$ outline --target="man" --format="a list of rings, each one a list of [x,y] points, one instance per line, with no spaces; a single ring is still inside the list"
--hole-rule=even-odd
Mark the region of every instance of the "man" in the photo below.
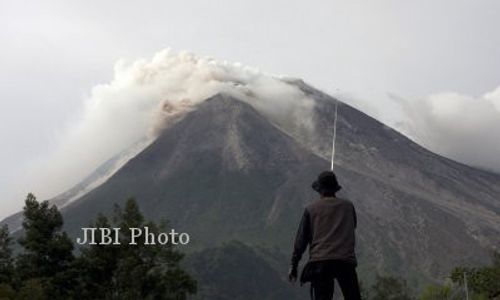
[[[356,269],[357,263],[355,252],[355,230],[357,222],[354,206],[349,200],[337,198],[336,194],[341,188],[334,173],[329,170],[321,173],[311,187],[321,195],[320,199],[307,206],[303,214],[296,236],[289,274],[289,280],[292,282],[296,281],[298,264],[304,252],[309,244],[309,261],[303,271],[300,279],[301,283],[311,281],[311,293],[316,300],[332,300],[334,290],[334,279],[336,279],[342,291],[345,300],[357,300],[361,299]]]

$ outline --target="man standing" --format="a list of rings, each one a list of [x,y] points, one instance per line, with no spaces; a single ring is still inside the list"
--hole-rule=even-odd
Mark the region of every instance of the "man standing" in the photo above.
[[[349,200],[337,198],[336,194],[341,188],[334,173],[330,171],[321,172],[316,181],[312,184],[312,188],[320,194],[320,199],[307,206],[303,214],[296,236],[289,274],[289,280],[292,282],[296,281],[298,264],[304,252],[309,244],[309,261],[304,268],[300,279],[301,283],[311,282],[311,292],[316,300],[332,300],[334,290],[334,279],[336,279],[342,291],[345,300],[360,300],[360,292],[356,270],[357,262],[355,254],[355,230],[357,221],[354,206]]]

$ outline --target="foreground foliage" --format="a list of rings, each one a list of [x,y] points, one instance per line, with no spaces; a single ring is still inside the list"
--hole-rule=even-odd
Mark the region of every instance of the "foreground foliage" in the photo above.
[[[32,300],[61,299],[187,299],[187,295],[196,293],[196,283],[180,266],[183,255],[175,249],[172,244],[162,245],[145,245],[141,243],[130,247],[126,239],[131,235],[124,229],[119,238],[124,242],[119,245],[94,245],[82,249],[79,255],[75,256],[73,243],[62,229],[63,219],[56,206],[49,206],[48,201],[38,202],[33,195],[29,194],[25,201],[23,226],[24,234],[18,241],[22,251],[13,259],[12,255],[12,243],[7,226],[0,227],[0,299],[28,299]],[[126,202],[124,209],[116,205],[112,220],[100,215],[91,227],[102,228],[122,227],[123,229],[148,226],[152,232],[159,232],[166,229],[166,224],[158,224],[145,220],[135,200],[131,199]]]

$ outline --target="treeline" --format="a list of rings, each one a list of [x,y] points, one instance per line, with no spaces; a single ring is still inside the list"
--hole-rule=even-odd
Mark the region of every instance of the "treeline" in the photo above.
[[[468,294],[470,300],[500,300],[500,253],[494,252],[492,260],[492,265],[485,267],[457,267],[453,269],[446,283],[441,285],[436,284],[427,286],[419,293],[413,290],[409,287],[404,279],[393,276],[377,276],[373,285],[368,288],[362,286],[362,299],[367,300],[386,300],[390,299],[395,300],[461,300],[466,299],[466,294]],[[418,293],[417,297],[413,296]]]
[[[6,225],[0,228],[0,299],[38,300],[51,299],[172,299],[181,300],[196,292],[196,282],[179,265],[184,256],[170,244],[164,245],[150,245],[144,246],[142,242],[132,247],[125,241],[131,236],[127,229],[148,226],[151,232],[157,233],[166,231],[166,223],[159,224],[145,220],[134,200],[130,198],[123,208],[116,205],[111,219],[100,214],[90,227],[103,228],[119,227],[123,229],[120,234],[121,245],[96,245],[75,251],[73,242],[62,229],[63,218],[55,205],[50,206],[47,201],[39,202],[31,193],[26,198],[24,209],[23,237],[14,242]],[[12,248],[17,241],[21,249],[14,257]],[[100,242],[98,234],[95,239]]]
[[[373,285],[368,288],[362,287],[362,299],[367,300],[461,300],[466,299],[466,294],[468,294],[470,300],[495,300],[500,299],[500,255],[495,252],[492,266],[476,268],[470,268],[458,267],[453,270],[448,280],[445,284],[441,285],[436,284],[427,286],[419,293],[413,290],[409,287],[404,279],[393,276],[377,276]],[[465,277],[467,281],[467,290],[465,286]],[[417,296],[413,295],[420,294]]]

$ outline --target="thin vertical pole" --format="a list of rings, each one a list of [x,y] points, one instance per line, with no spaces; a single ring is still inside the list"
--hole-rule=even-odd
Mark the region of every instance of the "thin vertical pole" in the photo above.
[[[336,136],[337,128],[338,110],[338,99],[336,99],[335,104],[334,122],[333,129],[332,149],[331,162],[331,170],[332,172],[334,168],[335,150]]]

